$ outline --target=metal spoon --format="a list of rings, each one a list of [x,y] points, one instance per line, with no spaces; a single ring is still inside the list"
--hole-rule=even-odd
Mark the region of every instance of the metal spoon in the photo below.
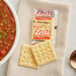
[[[71,55],[70,58],[70,63],[72,67],[72,68],[76,70],[76,50],[74,50]]]

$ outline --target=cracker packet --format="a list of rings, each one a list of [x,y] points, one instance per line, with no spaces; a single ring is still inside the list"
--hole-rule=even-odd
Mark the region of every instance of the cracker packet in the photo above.
[[[54,44],[55,42],[56,38],[55,40],[56,37],[56,35],[55,31],[56,33],[55,27],[57,27],[57,24],[56,24],[58,12],[56,10],[44,9],[33,9],[33,13],[32,24],[32,43],[33,45],[42,41],[47,40],[51,40]]]

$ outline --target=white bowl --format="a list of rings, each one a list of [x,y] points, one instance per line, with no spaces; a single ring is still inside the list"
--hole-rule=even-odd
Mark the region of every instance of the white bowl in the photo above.
[[[7,55],[0,61],[0,65],[4,64],[9,58],[13,53],[17,45],[19,37],[19,21],[16,13],[10,2],[8,0],[4,0],[5,2],[8,6],[12,12],[13,15],[15,19],[16,27],[16,35],[15,40],[12,47]]]

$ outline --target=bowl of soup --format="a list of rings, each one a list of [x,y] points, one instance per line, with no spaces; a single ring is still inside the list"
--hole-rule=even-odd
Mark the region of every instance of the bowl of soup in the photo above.
[[[17,15],[14,9],[8,0],[0,0],[0,65],[1,65],[6,62],[13,53],[14,52],[18,42],[19,34],[19,23]]]

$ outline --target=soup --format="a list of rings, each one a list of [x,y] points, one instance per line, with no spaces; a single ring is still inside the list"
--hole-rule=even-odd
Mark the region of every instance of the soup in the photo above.
[[[13,45],[15,39],[16,31],[16,26],[14,17],[11,11],[6,3],[2,0],[0,0],[0,61],[7,55]]]

